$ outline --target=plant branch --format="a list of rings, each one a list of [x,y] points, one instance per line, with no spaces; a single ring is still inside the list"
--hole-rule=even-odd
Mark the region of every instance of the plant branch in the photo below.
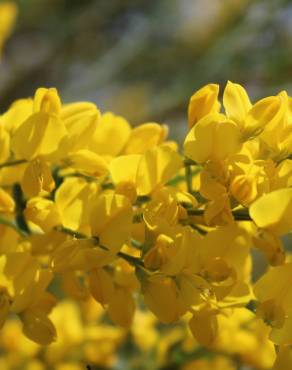
[[[7,167],[15,166],[21,164],[25,163],[28,161],[24,159],[19,159],[21,160],[16,160],[7,162],[0,164],[0,169]]]
[[[97,246],[105,250],[109,249],[105,246],[101,245],[99,242],[99,238],[97,237],[88,237],[85,235],[81,233],[75,231],[71,229],[64,227],[60,226],[55,228],[55,229],[59,231],[67,234],[78,239],[86,239],[95,241]],[[135,266],[144,266],[144,265],[141,259],[137,257],[135,257],[120,251],[117,254],[118,257],[122,258],[132,265]],[[137,242],[133,240],[132,240],[131,239],[131,243]]]
[[[232,214],[235,220],[240,221],[250,221],[252,220],[249,214],[247,209],[239,209],[241,210],[236,210],[232,211]],[[187,211],[188,215],[193,216],[200,216],[204,215],[204,209],[187,209]]]

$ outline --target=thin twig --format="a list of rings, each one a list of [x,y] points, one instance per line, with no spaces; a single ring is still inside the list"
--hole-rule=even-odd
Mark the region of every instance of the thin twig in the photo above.
[[[85,235],[81,233],[75,231],[71,229],[60,226],[55,228],[57,229],[56,230],[67,234],[78,239],[83,239],[91,240],[95,241],[96,245],[97,246],[105,250],[110,250],[105,246],[101,245],[99,242],[99,238],[97,237],[88,237]],[[144,266],[144,265],[141,259],[130,255],[123,252],[119,252],[118,251],[117,256],[122,258],[132,265],[135,266]],[[130,242],[133,243],[133,241]]]
[[[236,210],[232,211],[232,214],[235,220],[240,221],[250,221],[252,220],[247,210],[245,209],[241,209],[243,210]],[[193,216],[200,216],[204,215],[204,209],[187,209],[187,211],[188,215]]]
[[[24,159],[19,159],[21,160],[16,160],[7,162],[0,164],[0,169],[7,167],[15,166],[21,164],[25,163],[28,161]]]

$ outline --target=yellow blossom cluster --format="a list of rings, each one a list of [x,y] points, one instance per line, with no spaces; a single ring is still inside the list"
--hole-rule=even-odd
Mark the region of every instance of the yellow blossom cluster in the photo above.
[[[259,369],[267,368],[274,360],[274,350],[272,342],[266,339],[267,328],[258,320],[254,320],[253,314],[245,308],[238,309],[235,315],[226,316],[219,315],[220,335],[211,351],[202,348],[194,339],[184,325],[184,321],[180,323],[163,327],[149,310],[138,309],[135,315],[133,324],[130,330],[112,324],[107,321],[102,306],[92,299],[87,300],[79,304],[65,298],[54,310],[51,317],[58,332],[58,337],[55,342],[47,346],[41,346],[31,341],[22,335],[20,322],[12,319],[8,320],[0,334],[0,363],[1,369],[38,370],[84,370],[88,365],[93,369],[115,369],[119,367],[122,361],[126,369],[161,369],[176,368],[180,370],[194,369],[199,370],[237,370],[237,363],[240,362]],[[126,347],[131,348],[131,353],[127,352]]]
[[[33,98],[17,99],[0,118],[0,323],[3,328],[7,317],[18,317],[22,324],[22,332],[29,339],[44,346],[59,340],[54,313],[66,297],[82,304],[92,298],[102,306],[111,322],[128,329],[135,319],[135,310],[142,304],[154,314],[159,322],[166,324],[186,321],[198,345],[217,354],[212,364],[202,358],[197,368],[235,368],[221,353],[235,355],[237,360],[264,369],[284,370],[292,367],[292,270],[292,264],[286,256],[281,237],[292,231],[292,100],[285,91],[252,103],[242,86],[228,81],[223,93],[223,109],[219,100],[219,86],[214,84],[205,85],[191,97],[188,110],[188,130],[182,149],[173,141],[167,139],[168,127],[150,121],[132,128],[127,120],[110,112],[101,113],[95,104],[87,102],[63,104],[55,88],[38,88]],[[256,248],[270,266],[254,281],[252,253]],[[275,346],[279,346],[277,359]]]

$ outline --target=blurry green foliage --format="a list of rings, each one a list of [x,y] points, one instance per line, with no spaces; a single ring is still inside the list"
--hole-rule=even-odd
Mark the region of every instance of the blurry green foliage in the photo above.
[[[16,98],[33,94],[34,89],[41,85],[58,87],[65,102],[73,99],[94,100],[102,110],[112,110],[126,116],[133,124],[153,120],[170,124],[173,135],[180,136],[184,129],[186,107],[190,95],[203,84],[214,82],[224,85],[229,78],[246,86],[254,99],[286,89],[291,92],[292,48],[292,5],[290,0],[169,0],[152,1],[140,0],[15,0],[19,7],[19,16],[16,30],[6,47],[4,60],[0,67],[0,102],[2,111]]]

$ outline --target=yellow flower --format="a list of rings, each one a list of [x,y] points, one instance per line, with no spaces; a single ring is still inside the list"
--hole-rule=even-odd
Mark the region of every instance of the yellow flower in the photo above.
[[[262,251],[266,256],[269,262],[273,266],[280,265],[285,262],[285,252],[283,244],[280,238],[269,231],[263,229],[259,229],[257,233],[254,235],[253,240],[255,247]]]
[[[245,118],[252,106],[248,96],[245,90],[241,85],[228,81],[225,88],[223,96],[223,103],[227,117],[236,122],[242,131],[249,130],[251,129],[245,126]]]
[[[137,171],[139,163],[141,159],[141,155],[137,154],[132,154],[128,155],[122,155],[115,158],[111,161],[109,166],[111,178],[116,186],[116,193],[121,194],[129,198],[130,201],[133,202],[135,201],[137,196],[136,183]]]
[[[184,152],[187,157],[199,163],[204,163],[209,160],[218,161],[223,160],[232,154],[236,153],[240,148],[240,132],[238,127],[232,120],[228,119],[222,114],[216,113],[212,113],[200,119],[190,131],[187,136],[184,143]]]
[[[43,191],[51,192],[55,187],[55,183],[51,173],[51,169],[48,163],[38,158],[29,162],[24,171],[21,183],[22,190],[30,197],[37,196]]]
[[[188,108],[188,124],[190,128],[195,124],[202,118],[212,113],[219,113],[221,105],[218,100],[219,89],[219,85],[213,84],[208,84],[203,87],[193,94],[190,100]]]
[[[292,145],[292,141],[291,136],[292,128],[290,116],[291,116],[289,105],[290,103],[290,99],[285,91],[284,91],[275,96],[265,98],[256,103],[250,111],[246,119],[248,125],[257,127],[261,129],[260,139],[261,139],[271,152],[272,156],[278,159],[283,159],[283,157],[288,156],[291,151]]]
[[[105,176],[108,172],[108,165],[105,159],[101,156],[92,151],[86,149],[82,149],[71,153],[67,157],[71,167],[83,173],[91,175],[96,177]]]
[[[175,250],[174,244],[174,240],[170,238],[166,235],[160,234],[157,239],[156,242],[155,246],[153,247],[145,254],[144,259],[144,263],[146,268],[151,270],[155,270],[163,268],[163,266],[173,258],[171,254],[172,250],[176,251]]]
[[[97,301],[103,305],[108,304],[110,301],[115,291],[114,290],[114,286],[112,277],[110,275],[105,269],[101,268],[97,269],[98,268],[91,270],[89,274],[89,287],[91,294]]]
[[[189,322],[189,326],[193,335],[198,342],[202,345],[206,347],[211,346],[214,342],[217,336],[218,324],[217,320],[216,313],[206,307],[193,314],[193,316]]]
[[[10,213],[14,211],[15,205],[14,199],[4,190],[1,187],[0,190],[0,212],[6,213]]]
[[[168,132],[167,126],[154,123],[144,123],[132,129],[130,134],[129,139],[124,150],[124,154],[143,154],[147,150],[152,148],[162,143],[166,137]]]
[[[247,206],[253,201],[254,201],[258,194],[257,187],[257,180],[254,176],[250,176],[243,174],[245,175],[239,175],[234,178],[230,186],[230,190],[235,199],[240,203],[245,206]]]
[[[108,303],[108,314],[111,320],[118,325],[127,328],[131,325],[134,315],[136,307],[135,302],[130,291],[126,288],[122,287],[116,287]]]
[[[285,313],[282,306],[276,301],[274,299],[270,299],[261,303],[257,306],[257,310],[256,312],[257,316],[263,319],[263,321],[269,325],[274,328],[279,328],[283,327],[285,320]]]
[[[12,303],[11,298],[6,288],[7,287],[0,286],[0,328],[1,330],[3,326],[9,313],[11,304]]]
[[[232,360],[223,356],[218,355],[208,359],[199,359],[193,360],[184,365],[179,369],[182,370],[194,370],[192,369],[201,370],[236,370],[236,366]]]
[[[11,143],[13,151],[18,158],[29,160],[36,158],[38,156],[42,156],[46,158],[57,154],[61,143],[67,133],[66,129],[59,116],[61,105],[60,99],[56,90],[57,89],[47,89],[41,88],[36,91],[34,98],[32,114],[17,128],[13,134]],[[26,142],[22,139],[27,137]]]
[[[237,308],[232,310],[228,309],[223,310],[217,315],[218,325],[218,332],[213,348],[217,351],[223,351],[231,356],[234,355],[243,363],[253,368],[266,369],[270,369],[276,359],[275,346],[269,338],[271,329],[260,319],[255,316],[255,314],[246,308]]]
[[[66,149],[70,152],[87,148],[89,144],[88,138],[92,137],[97,127],[98,123],[100,119],[100,112],[97,107],[93,103],[85,102],[77,102],[79,103],[74,103],[63,105],[60,113],[60,117],[64,124],[66,128],[68,133],[62,145],[65,145]]]
[[[54,341],[55,341],[57,335],[56,330],[54,326],[48,317],[40,312],[36,311],[30,311],[24,312],[21,317],[23,324],[23,333],[30,339],[42,345],[47,345]]]
[[[55,203],[61,218],[61,222],[63,226],[73,230],[79,231],[86,234],[90,234],[89,218],[94,201],[96,200],[100,190],[98,184],[94,182],[88,183],[83,178],[69,177],[64,180],[55,193]]]
[[[137,195],[147,195],[163,185],[169,180],[176,175],[177,171],[182,167],[182,160],[179,154],[175,151],[166,146],[162,145],[149,150],[144,153],[139,162],[137,170],[136,184],[137,188]]]
[[[125,196],[114,194],[102,194],[97,200],[93,206],[90,217],[91,232],[93,236],[98,237],[100,244],[108,249],[112,252],[117,252],[130,237],[133,213],[131,205],[129,201]]]
[[[147,203],[144,210],[143,214],[143,218],[146,226],[148,239],[150,236],[155,239],[159,234],[164,234],[175,238],[177,231],[176,226],[178,222],[179,208],[178,204],[175,198],[171,192],[165,187],[153,193],[152,200]]]
[[[270,300],[274,300],[278,306],[280,306],[285,315],[292,315],[292,291],[290,281],[291,277],[292,265],[291,263],[286,263],[286,264],[270,268],[255,284],[254,288],[254,292],[257,298],[261,302],[265,302]]]
[[[90,239],[71,239],[66,241],[60,245],[54,251],[51,256],[51,266],[55,272],[66,272],[82,270],[87,271],[96,268],[101,267],[109,263],[114,259],[114,255],[108,251],[98,247],[94,241]]]
[[[50,231],[53,228],[61,224],[61,219],[56,204],[52,201],[44,198],[38,197],[34,197],[36,198],[31,198],[28,202],[24,213],[27,220],[38,226],[42,230],[46,232]]]
[[[185,272],[183,272],[176,277],[176,281],[180,298],[184,306],[188,309],[193,307],[198,306],[203,303],[206,298],[206,295],[211,291],[211,287],[205,279],[198,275]]]
[[[169,323],[177,321],[181,314],[184,313],[181,303],[178,300],[178,291],[175,283],[173,279],[159,274],[157,274],[150,277],[142,283],[143,288],[144,300],[146,305],[158,318],[161,322],[165,323]]]
[[[284,188],[265,194],[256,200],[251,206],[249,212],[251,217],[257,226],[269,230],[277,235],[282,235],[292,230],[292,220],[291,216],[292,212],[292,188]]]
[[[272,369],[273,370],[284,370],[288,369],[292,367],[292,351],[290,347],[286,346],[281,346],[274,365]]]
[[[118,185],[119,183],[126,182],[130,182],[134,184],[136,183],[137,170],[139,162],[141,159],[141,155],[137,154],[133,154],[131,155],[122,155],[115,158],[110,162],[110,172],[113,182]]]
[[[123,118],[119,116],[114,115],[113,113],[107,112],[102,115],[100,119],[92,136],[89,141],[89,145],[88,149],[100,155],[115,156],[121,153],[127,142],[129,138],[131,130],[129,123]]]
[[[9,108],[1,117],[1,121],[3,122],[4,126],[9,133],[13,134],[16,130],[33,112],[33,99],[29,98],[25,99],[19,99],[13,102]]]
[[[90,296],[88,289],[84,284],[83,281],[83,274],[77,271],[68,270],[68,271],[61,273],[60,278],[61,276],[61,286],[62,290],[67,297],[79,301],[83,301],[87,300]]]
[[[157,354],[153,360],[160,365],[173,345],[181,347],[183,351],[200,351],[203,345],[213,359],[193,363],[203,369],[232,367],[229,361],[221,361],[215,353],[224,353],[229,360],[235,358],[244,365],[263,369],[271,368],[275,358],[274,344],[281,346],[275,369],[289,368],[290,354],[283,346],[292,345],[292,264],[281,237],[292,231],[292,184],[291,135],[292,101],[285,91],[252,104],[243,86],[228,81],[223,94],[224,114],[220,114],[219,85],[207,84],[191,97],[188,114],[190,128],[184,143],[184,162],[176,141],[166,141],[167,127],[151,121],[132,129],[126,119],[108,112],[101,115],[95,104],[83,102],[62,105],[56,89],[38,88],[33,99],[17,100],[0,118],[0,214],[0,278],[0,326],[10,321],[9,313],[19,317],[26,337],[44,346],[56,340],[56,327],[62,331],[56,343],[46,348],[34,347],[28,355],[5,353],[0,360],[0,367],[39,366],[39,357],[50,367],[59,368],[71,367],[71,353],[79,360],[98,366],[114,367],[117,362],[123,339],[129,340],[128,328],[140,322],[148,339],[142,347],[140,331],[135,327],[132,333],[140,348],[152,351],[159,341]],[[255,283],[253,277],[252,246],[264,253],[272,267],[260,271]],[[133,319],[141,297],[150,312],[149,321]],[[155,323],[173,323],[182,318],[181,322],[164,329],[168,333],[159,336]],[[75,304],[63,305],[63,296],[79,302],[80,311]],[[186,340],[187,320],[194,338]],[[0,334],[0,350],[4,353],[7,345]],[[58,301],[61,308],[56,315],[50,313]],[[124,329],[105,324],[107,319]],[[16,191],[15,183],[21,185],[23,193]],[[256,314],[250,311],[255,306]]]

